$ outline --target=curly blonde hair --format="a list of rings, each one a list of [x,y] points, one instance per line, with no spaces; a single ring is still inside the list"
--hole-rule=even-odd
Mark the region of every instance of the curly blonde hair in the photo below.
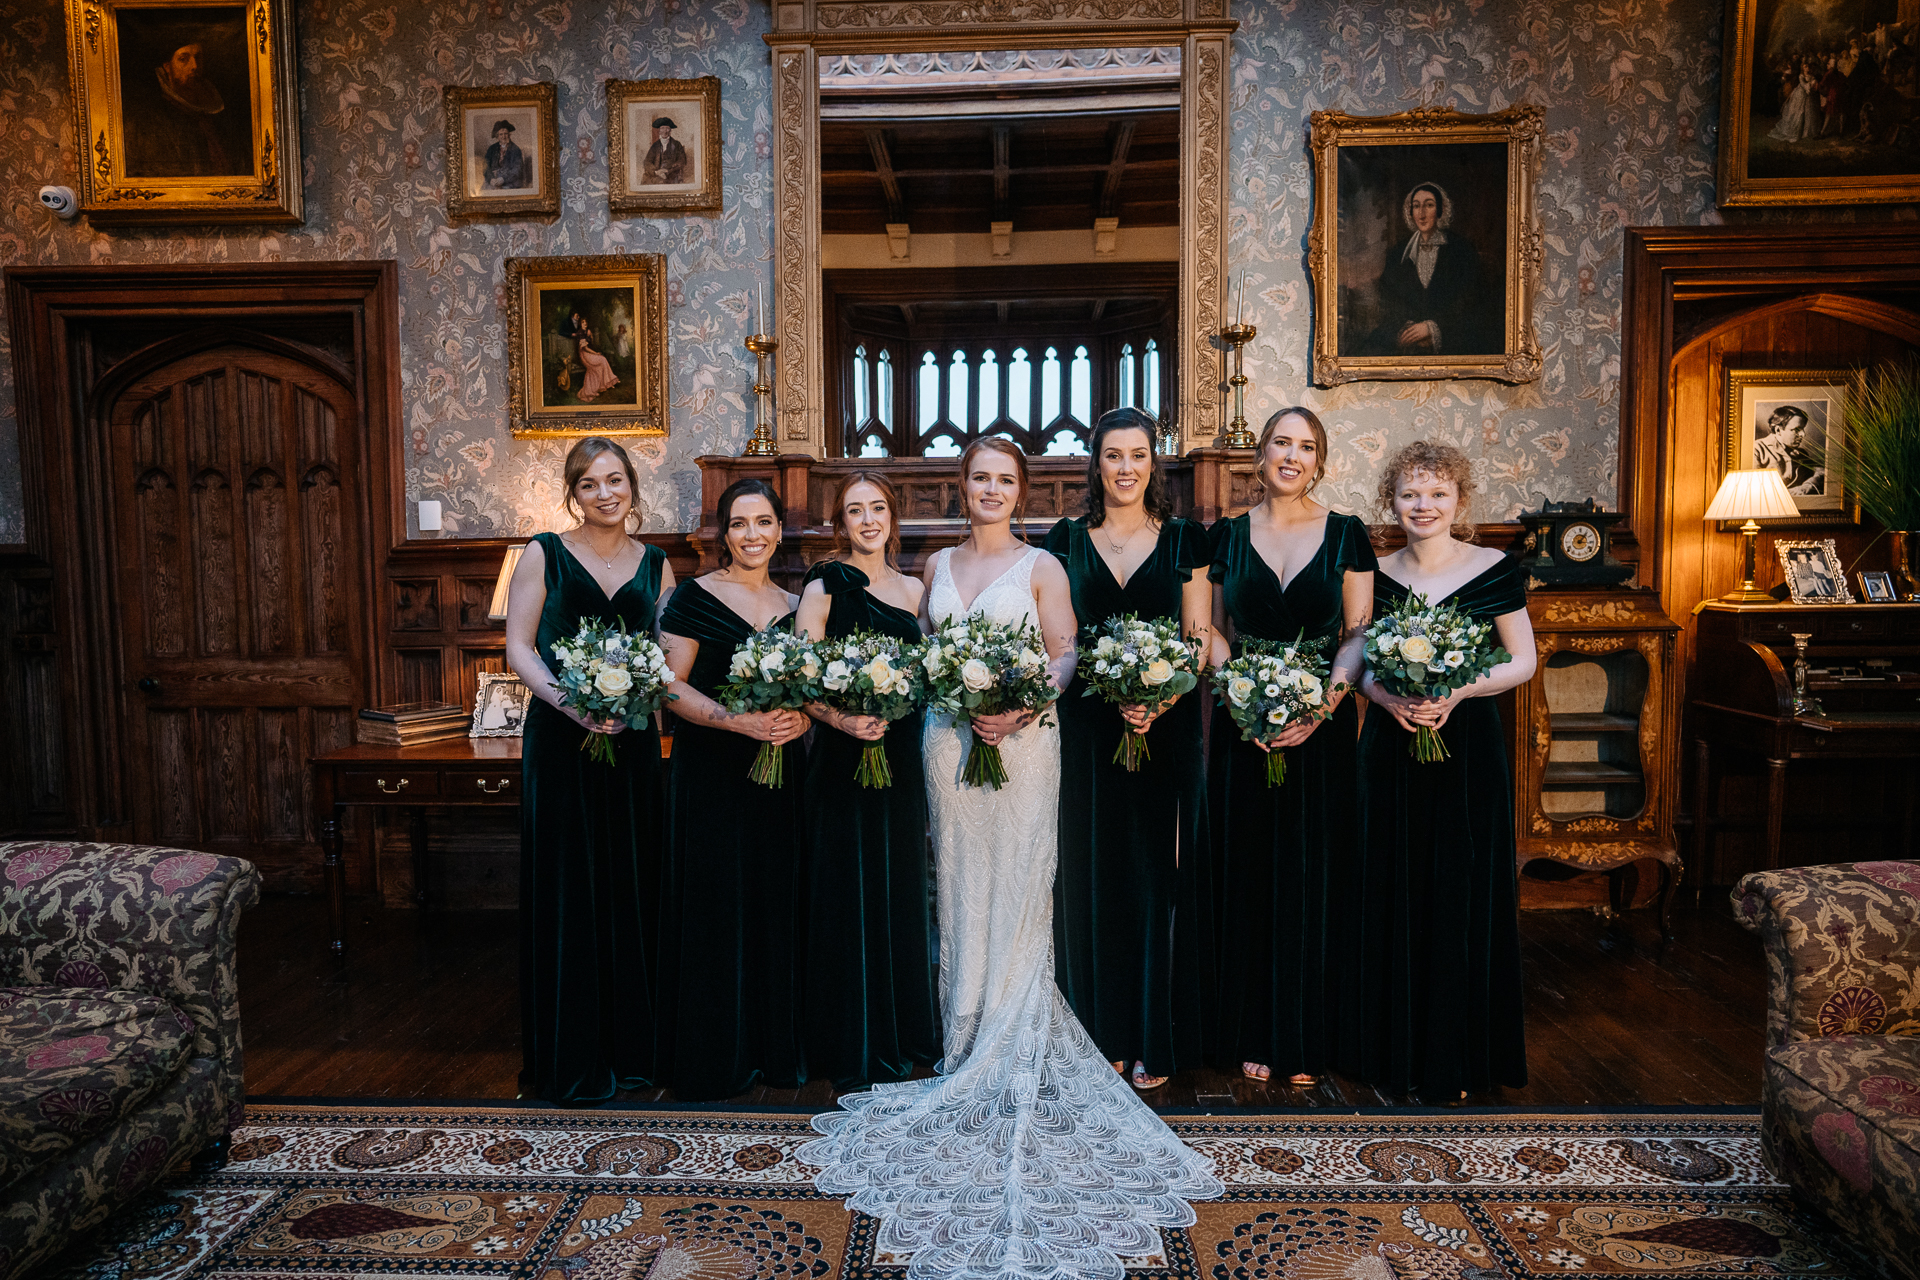
[[[1472,462],[1462,450],[1451,445],[1423,439],[1404,446],[1389,458],[1381,474],[1376,496],[1378,505],[1390,525],[1394,523],[1393,503],[1403,478],[1412,473],[1422,472],[1450,482],[1455,486],[1458,498],[1455,520],[1450,531],[1455,538],[1471,542],[1477,528],[1470,519],[1473,492],[1475,487]]]

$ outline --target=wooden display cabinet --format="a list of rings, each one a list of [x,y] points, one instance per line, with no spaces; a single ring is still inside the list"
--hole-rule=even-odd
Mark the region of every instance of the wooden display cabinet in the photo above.
[[[1515,690],[1515,807],[1519,865],[1541,858],[1573,869],[1610,872],[1614,908],[1625,909],[1633,888],[1625,869],[1641,858],[1660,863],[1659,913],[1663,936],[1671,938],[1670,905],[1682,868],[1673,831],[1678,785],[1679,687],[1674,665],[1679,626],[1664,614],[1655,591],[1624,589],[1531,591],[1527,604],[1535,635],[1539,665],[1532,680]]]

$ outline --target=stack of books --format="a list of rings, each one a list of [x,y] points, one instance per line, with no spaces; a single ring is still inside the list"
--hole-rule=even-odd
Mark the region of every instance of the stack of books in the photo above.
[[[471,714],[461,707],[441,702],[414,702],[379,708],[362,709],[357,725],[356,741],[363,744],[408,746],[467,736],[471,725]]]

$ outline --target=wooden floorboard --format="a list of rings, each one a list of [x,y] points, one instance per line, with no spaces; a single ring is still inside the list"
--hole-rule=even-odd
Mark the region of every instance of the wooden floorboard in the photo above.
[[[327,955],[325,903],[318,898],[274,895],[246,915],[240,933],[241,998],[248,1091],[255,1096],[513,1099],[519,1073],[516,930],[511,912],[418,912],[352,904],[349,959],[340,966]],[[1590,911],[1530,911],[1521,914],[1528,1006],[1529,1085],[1472,1098],[1473,1104],[1520,1106],[1752,1105],[1758,1103],[1765,1016],[1764,974],[1758,940],[1735,925],[1722,897],[1708,895],[1705,908],[1675,910],[1676,942],[1664,946],[1649,912],[1608,923]],[[1308,1088],[1246,1080],[1237,1073],[1196,1069],[1145,1096],[1154,1106],[1170,1108],[1343,1108],[1421,1103],[1353,1081],[1329,1077]],[[795,1090],[758,1087],[733,1102],[824,1108],[834,1092],[824,1081]],[[632,1095],[635,1101],[673,1101],[669,1091],[651,1089]]]

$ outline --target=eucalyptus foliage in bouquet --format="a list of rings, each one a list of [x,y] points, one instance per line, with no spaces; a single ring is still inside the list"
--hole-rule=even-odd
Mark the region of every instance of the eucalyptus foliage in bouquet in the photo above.
[[[1083,696],[1098,696],[1115,705],[1143,705],[1156,714],[1169,702],[1194,688],[1198,681],[1195,655],[1179,634],[1179,623],[1173,618],[1140,619],[1133,615],[1118,615],[1090,630],[1091,644],[1080,648],[1077,673],[1088,684]],[[1130,728],[1124,733],[1111,760],[1134,773],[1150,755],[1145,735]]]
[[[601,720],[622,720],[629,728],[641,726],[658,708],[677,697],[666,690],[674,678],[661,649],[650,637],[630,635],[622,622],[613,626],[588,619],[570,640],[556,641],[551,650],[560,669],[553,684],[563,704],[585,716]],[[594,761],[611,765],[615,760],[610,735],[592,730],[581,745]]]
[[[817,642],[816,649],[826,660],[819,702],[844,714],[877,717],[890,723],[911,714],[923,695],[924,671],[919,665],[924,646],[877,631],[861,631],[842,639]],[[864,788],[891,787],[892,777],[883,740],[865,743],[854,779]]]
[[[1245,640],[1240,654],[1214,672],[1213,682],[1217,695],[1248,742],[1265,742],[1273,740],[1291,724],[1325,717],[1330,699],[1347,690],[1346,683],[1328,685],[1330,673],[1323,641],[1305,641],[1303,630],[1293,643]],[[1285,783],[1286,763],[1284,751],[1272,748],[1267,752],[1266,779],[1269,788]]]
[[[951,714],[956,724],[1013,710],[1042,710],[1060,694],[1046,678],[1046,652],[1041,632],[1031,624],[998,624],[977,613],[956,621],[950,617],[941,622],[926,643],[921,662],[929,683],[929,705]],[[972,737],[962,776],[967,785],[1000,788],[1008,778],[999,747]]]
[[[717,688],[718,701],[735,714],[803,708],[821,696],[824,665],[811,639],[774,624],[753,633],[737,647],[731,662],[728,681]],[[749,777],[767,787],[784,787],[785,746],[764,741],[756,755]]]
[[[1479,620],[1451,605],[1430,606],[1424,595],[1409,593],[1393,611],[1377,619],[1366,632],[1365,658],[1377,681],[1390,692],[1405,698],[1440,699],[1473,682],[1513,657],[1497,643],[1492,622]],[[1419,762],[1435,762],[1449,757],[1437,728],[1419,726],[1408,749]]]

